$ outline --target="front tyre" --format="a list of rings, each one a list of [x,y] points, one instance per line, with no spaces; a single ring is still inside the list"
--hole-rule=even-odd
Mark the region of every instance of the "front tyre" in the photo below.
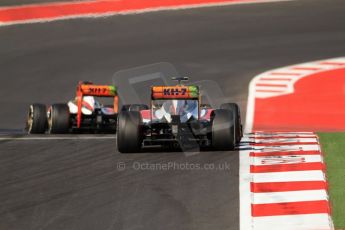
[[[236,144],[235,135],[235,129],[233,113],[231,111],[222,109],[218,109],[213,111],[211,140],[212,142],[212,147],[216,150],[234,150],[234,148]]]
[[[47,125],[47,110],[45,105],[36,103],[31,105],[30,105],[28,114],[27,118],[26,127],[28,134],[41,134],[45,133]]]
[[[136,111],[121,111],[118,116],[117,144],[118,150],[122,153],[130,153],[139,152],[141,149],[143,139],[142,124],[142,120],[140,112]]]
[[[64,134],[69,132],[70,126],[70,113],[69,108],[67,104],[53,104],[50,108],[48,112],[48,132],[52,134]]]

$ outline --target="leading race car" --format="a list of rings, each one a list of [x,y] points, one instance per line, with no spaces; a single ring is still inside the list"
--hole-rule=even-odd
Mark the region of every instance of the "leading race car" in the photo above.
[[[53,104],[47,109],[46,105],[37,103],[30,105],[26,125],[26,129],[29,134],[44,134],[42,133],[60,134],[76,132],[82,132],[103,133],[108,132],[115,133],[116,131],[118,108],[118,94],[115,86],[111,85],[95,85],[90,82],[79,82],[77,86],[76,95],[75,99],[65,103]],[[94,98],[97,97],[108,97],[113,98],[113,104],[110,106],[104,106]]]
[[[175,86],[155,86],[151,88],[151,101],[150,106],[144,105],[127,105],[128,110],[124,109],[118,115],[117,145],[119,151],[123,153],[136,152],[140,151],[143,146],[161,145],[166,146],[174,146],[178,145],[183,151],[196,143],[200,147],[208,147],[215,150],[233,150],[240,140],[242,136],[242,129],[239,106],[234,103],[226,103],[221,105],[219,109],[214,109],[207,105],[201,104],[199,90],[198,86],[187,86],[180,83],[189,79],[185,77],[183,78],[172,78],[180,82]]]

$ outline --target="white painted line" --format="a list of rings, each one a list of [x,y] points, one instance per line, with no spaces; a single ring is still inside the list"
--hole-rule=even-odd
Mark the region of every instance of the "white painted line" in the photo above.
[[[280,164],[278,165],[287,164],[306,163],[324,162],[323,161],[321,155],[295,155],[291,156],[273,156],[257,157],[253,157],[251,158],[252,160],[251,164],[256,166],[263,165],[275,165]]]
[[[274,76],[292,76],[292,79],[296,78],[296,77],[301,75],[305,73],[303,72],[294,70],[290,68],[283,67],[283,68],[270,71],[268,77],[269,75]]]
[[[275,203],[294,202],[310,201],[321,200],[328,200],[328,196],[326,191],[324,190],[308,190],[304,191],[294,191],[282,192],[260,193],[252,193],[253,198],[252,203],[255,204]]]
[[[270,144],[275,143],[292,143],[297,142],[302,144],[305,143],[313,143],[313,142],[317,143],[318,141],[318,139],[316,138],[285,138],[267,139],[256,139],[254,138],[255,143],[262,143],[262,144],[266,143]]]
[[[264,79],[266,80],[258,79],[260,80],[256,83],[258,84],[273,85],[284,85],[288,82],[285,80],[289,80],[291,79],[281,80],[274,80],[274,78],[271,79],[273,80]]]
[[[280,92],[284,93],[286,91],[286,87],[276,86],[270,85],[272,86],[256,86],[256,90],[259,91],[274,92]]]
[[[253,150],[258,151],[265,152],[284,151],[320,151],[320,149],[319,145],[304,145],[300,144],[302,145],[286,145],[278,146],[280,145],[274,146],[257,146],[253,147]]]
[[[311,134],[295,133],[289,133],[291,134],[285,133],[281,133],[271,134],[273,133],[265,134],[258,133],[254,134],[248,135],[249,137],[256,138],[269,138],[273,139],[286,138],[317,138],[317,135],[312,133]]]
[[[274,132],[260,131],[256,131],[255,134],[257,136],[273,136],[280,135],[284,134],[288,136],[290,135],[294,136],[292,135],[311,135],[315,136],[315,133],[313,132],[309,132],[305,131],[301,132]]]
[[[271,97],[277,94],[275,93],[277,92],[270,92],[266,91],[268,92],[256,92],[255,95],[257,95],[259,97]]]
[[[265,182],[280,182],[301,181],[326,181],[324,174],[321,170],[312,170],[308,171],[296,171],[282,172],[262,173],[252,173],[252,181],[255,181],[256,183]]]
[[[253,230],[266,230],[270,229],[275,230],[273,229],[286,230],[332,230],[334,226],[330,226],[330,223],[332,223],[328,214],[306,214],[304,215],[295,215],[277,216],[259,217],[253,218]]]
[[[249,87],[247,105],[246,116],[246,120],[244,130],[245,133],[250,133],[253,131],[254,115],[255,104],[256,88],[255,90],[256,83],[261,76],[262,75],[258,75],[258,76],[253,78],[250,82]]]
[[[286,82],[289,81],[293,80],[296,77],[285,75],[279,76],[279,78],[276,77],[278,76],[272,75],[268,75],[266,76],[267,75],[258,77],[258,81],[263,81],[261,80],[266,79],[272,81],[277,81],[277,79],[281,79]]]
[[[315,139],[319,138],[315,135],[292,134],[293,135],[282,134],[278,134],[276,135],[264,135],[266,136],[260,135],[256,135],[258,136],[252,135],[247,136],[254,139],[256,139],[255,138],[259,140],[264,138],[271,139],[275,140],[276,139],[296,138],[311,138]]]
[[[252,225],[251,220],[252,222],[251,211],[251,200],[250,183],[252,179],[250,172],[250,160],[249,153],[252,151],[248,150],[241,150],[239,154],[239,161],[240,165],[239,170],[239,183],[240,205],[240,229],[243,230],[248,230],[252,229]]]

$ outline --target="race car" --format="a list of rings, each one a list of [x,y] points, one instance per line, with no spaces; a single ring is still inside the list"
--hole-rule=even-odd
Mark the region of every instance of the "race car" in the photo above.
[[[151,87],[151,99],[150,106],[137,104],[128,106],[120,111],[118,117],[117,144],[118,150],[123,153],[138,152],[145,146],[152,146],[157,145],[171,147],[178,147],[183,150],[187,149],[196,143],[201,148],[206,147],[215,150],[233,150],[240,141],[242,134],[242,127],[239,106],[235,103],[226,103],[221,105],[219,109],[213,109],[210,105],[202,104],[200,98],[199,87],[194,85],[183,85],[181,81],[189,81],[186,77],[172,79],[178,81],[177,86],[155,86]]]
[[[79,82],[77,86],[75,99],[65,103],[53,104],[47,109],[46,105],[37,103],[30,105],[26,125],[26,131],[30,134],[41,134],[45,133],[56,134],[61,134],[77,132],[100,133],[104,133],[109,132],[114,133],[116,132],[118,109],[118,94],[115,86],[111,85],[95,85],[90,82]],[[112,105],[108,106],[104,106],[94,98],[97,97],[106,97],[113,98]]]

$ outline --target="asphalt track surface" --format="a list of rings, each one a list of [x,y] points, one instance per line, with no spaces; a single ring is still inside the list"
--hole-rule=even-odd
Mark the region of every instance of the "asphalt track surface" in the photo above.
[[[109,82],[114,72],[132,67],[165,61],[174,64],[179,71],[195,80],[210,79],[218,82],[227,98],[240,102],[241,108],[245,110],[248,84],[252,77],[261,72],[276,67],[312,60],[341,56],[345,54],[344,1],[302,0],[303,1],[217,7],[110,17],[101,19],[81,19],[48,23],[0,27],[0,64],[1,76],[0,105],[0,127],[3,133],[0,145],[0,229],[239,229],[238,152],[204,152],[193,155],[175,152],[148,151],[136,154],[121,154],[116,151],[116,141],[110,136],[105,139],[85,139],[86,135],[75,138],[57,139],[53,137],[49,139],[15,140],[10,138],[24,136],[14,134],[23,127],[27,105],[33,102],[51,103],[68,100],[72,97],[76,82],[82,78],[97,82]],[[131,165],[136,163],[217,164],[227,163],[231,166],[229,170],[135,170]],[[127,169],[120,171],[116,168],[119,162],[124,162]]]

